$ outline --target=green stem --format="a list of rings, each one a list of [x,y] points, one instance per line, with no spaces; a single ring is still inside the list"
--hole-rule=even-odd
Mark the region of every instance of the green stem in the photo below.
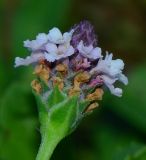
[[[51,156],[52,156],[53,152],[57,145],[60,141],[61,139],[55,134],[48,132],[48,130],[46,130],[46,133],[42,135],[42,141],[37,155],[36,160],[50,160]]]

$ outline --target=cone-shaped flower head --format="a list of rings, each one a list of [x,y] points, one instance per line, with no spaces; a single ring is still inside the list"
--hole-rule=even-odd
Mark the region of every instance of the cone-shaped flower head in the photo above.
[[[88,101],[88,106],[84,107],[84,112],[93,110],[94,108],[98,106],[98,101],[102,99],[104,85],[108,87],[112,94],[118,96],[122,96],[122,89],[113,87],[116,81],[122,81],[125,85],[128,84],[128,80],[126,76],[122,72],[124,68],[124,62],[120,59],[112,60],[113,55],[107,53],[104,59],[102,53],[101,48],[97,46],[97,39],[92,25],[87,21],[83,21],[73,27],[70,31],[63,34],[61,32],[58,28],[54,28],[50,30],[48,34],[42,33],[38,34],[35,40],[26,40],[23,45],[31,51],[31,55],[25,58],[26,59],[16,57],[15,62],[15,66],[34,64],[35,68],[34,73],[37,77],[37,80],[33,81],[32,84],[33,89],[42,96],[43,99],[47,99],[46,97],[48,96],[50,91],[56,86],[58,86],[59,90],[70,97],[76,95],[79,97],[80,101]],[[48,89],[44,91],[43,87],[40,80],[44,81]]]

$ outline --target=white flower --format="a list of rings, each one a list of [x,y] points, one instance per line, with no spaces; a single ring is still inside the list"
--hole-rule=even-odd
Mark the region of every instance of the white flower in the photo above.
[[[71,56],[73,53],[74,55],[74,48],[69,44],[61,44],[58,46],[54,44],[50,43],[49,42],[46,46],[47,53],[46,51],[45,54],[45,59],[50,62],[55,62],[53,61],[57,60]]]
[[[15,65],[13,66],[17,67],[22,66],[26,66],[30,64],[35,63],[42,59],[44,59],[44,54],[40,52],[41,53],[33,53],[29,56],[28,56],[24,59],[25,58],[16,57],[15,60]]]
[[[94,60],[102,57],[101,52],[101,48],[98,47],[94,48],[93,45],[85,46],[84,45],[82,40],[81,40],[77,47],[77,48],[81,55],[87,58]]]
[[[112,84],[116,83],[114,82],[118,80],[120,81],[126,85],[128,84],[128,80],[126,76],[123,73],[122,75],[122,71],[124,68],[124,62],[120,59],[112,60],[113,55],[107,53],[105,59],[100,59],[96,67],[91,70],[91,74],[96,73],[100,75],[101,75],[102,78],[106,86],[110,89],[111,93],[115,95],[120,97],[121,95],[122,97],[122,89],[118,88],[114,88],[114,85]]]
[[[36,37],[36,40],[31,40],[33,41],[28,40],[24,41],[24,47],[29,48],[31,51],[35,51],[41,49],[42,46],[47,43],[48,39],[47,34],[43,33],[39,33]]]
[[[48,40],[53,43],[56,44],[61,44],[65,43],[70,42],[73,32],[73,30],[69,31],[71,32],[66,32],[62,35],[61,31],[57,28],[55,27],[49,31],[48,36]]]
[[[16,57],[15,60],[15,67],[17,67],[23,65],[29,65],[29,64],[38,62],[41,59],[45,59],[50,62],[53,62],[60,59],[65,58],[73,54],[74,54],[74,48],[70,45],[70,41],[73,33],[73,29],[69,32],[67,32],[62,35],[62,34],[58,28],[54,28],[50,30],[48,35],[44,33],[39,33],[36,37],[36,39],[31,41],[29,40],[24,41],[24,47],[25,47],[32,51],[32,54],[24,59],[25,58]]]
[[[48,52],[45,52],[45,59],[50,62],[55,62],[53,61],[57,60],[71,56],[73,53],[74,55],[74,49],[70,44],[71,39],[73,32],[73,30],[72,30],[69,32],[67,32],[62,35],[62,34],[58,28],[54,28],[50,30],[48,35],[49,43],[48,42],[45,46],[45,50]]]

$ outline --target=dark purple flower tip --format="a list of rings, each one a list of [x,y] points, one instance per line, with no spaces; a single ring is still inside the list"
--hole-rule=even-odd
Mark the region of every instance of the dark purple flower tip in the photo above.
[[[82,40],[85,46],[93,45],[94,47],[97,46],[97,38],[95,34],[94,28],[90,22],[86,20],[82,21],[78,24],[77,24],[72,28],[74,31],[71,41],[71,44],[76,50],[77,46],[81,40]]]

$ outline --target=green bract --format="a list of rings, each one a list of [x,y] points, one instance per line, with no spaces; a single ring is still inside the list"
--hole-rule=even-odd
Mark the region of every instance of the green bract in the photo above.
[[[57,86],[52,90],[50,90],[49,95],[47,99],[47,101],[44,101],[41,95],[36,93],[37,92],[33,92],[36,98],[39,112],[39,116],[41,128],[40,129],[41,134],[42,138],[42,143],[41,143],[39,152],[37,158],[37,160],[44,160],[50,158],[51,154],[52,154],[54,149],[60,140],[61,140],[69,134],[76,128],[79,123],[79,122],[84,116],[83,112],[87,106],[88,102],[84,101],[85,102],[79,102],[79,100],[77,96],[68,97],[68,96],[59,90]]]

